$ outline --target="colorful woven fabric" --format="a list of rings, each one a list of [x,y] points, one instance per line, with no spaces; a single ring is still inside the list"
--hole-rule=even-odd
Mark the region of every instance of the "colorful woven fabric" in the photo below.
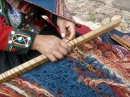
[[[16,78],[10,81],[11,82],[4,83],[1,85],[0,86],[0,97],[52,97],[54,96],[50,94],[47,90],[36,83],[35,82],[31,82],[24,80],[20,78]]]
[[[18,8],[21,12],[26,13],[28,13],[32,7],[32,4],[36,5],[48,11],[57,15],[65,18],[69,20],[74,21],[71,15],[66,7],[65,2],[64,4],[64,0],[40,0],[40,3],[39,0],[20,0],[22,1],[16,0],[6,0],[6,1],[16,8],[17,10]],[[26,3],[27,2],[29,3]]]
[[[20,87],[27,87],[27,85],[20,84],[19,81],[22,83],[34,84],[39,86],[40,84],[41,90],[45,90],[46,88],[46,92],[48,95],[48,97],[54,96],[55,97],[129,97],[130,95],[130,52],[124,48],[118,45],[112,45],[103,43],[100,37],[93,39],[93,40],[82,45],[80,47],[76,47],[74,51],[66,58],[64,58],[64,59],[54,63],[50,62],[45,63],[40,66],[21,75],[20,78],[17,78],[11,81],[4,83],[0,86],[0,88],[4,88],[4,90],[0,90],[0,93],[5,93],[9,90],[11,97],[18,97],[19,94],[20,95],[27,97],[31,96],[32,97],[31,93],[27,93],[30,91],[35,91],[35,95],[32,96],[35,97],[39,97],[39,93],[39,91],[33,90],[32,87],[28,87],[29,91],[25,88],[20,89],[22,88]],[[22,86],[17,88],[16,90],[16,86]],[[40,92],[44,94],[45,95],[45,92]],[[21,91],[25,91],[22,94]],[[17,95],[17,96],[11,96],[13,95]],[[45,97],[46,96],[41,96],[41,97]],[[83,61],[80,60],[82,59]]]
[[[50,62],[45,63],[40,66],[29,71],[10,81],[0,84],[0,97],[130,97],[130,52],[121,46],[118,45],[109,38],[105,38],[105,40],[99,37],[80,46],[75,48],[67,57],[54,63]],[[13,51],[16,49],[11,46],[17,46],[18,42],[22,45],[21,48],[28,46],[31,42],[29,36],[30,34],[25,36],[21,38],[17,34],[9,34],[13,29],[14,27],[5,26],[4,23],[10,24],[13,26],[24,27],[19,19],[21,16],[20,12],[28,13],[32,7],[32,3],[40,7],[45,9],[50,12],[54,13],[56,15],[61,16],[69,20],[73,21],[73,20],[66,8],[65,4],[64,4],[63,0],[40,0],[41,2],[37,0],[5,0],[13,6],[11,10],[8,10],[8,14],[11,18],[3,18],[6,14],[1,14],[0,19],[1,23],[0,24],[1,29],[0,30],[2,33],[0,34],[2,37],[0,41],[2,45],[0,49],[4,51],[8,42],[7,36],[9,35],[9,44],[11,39],[15,40],[8,49],[9,51]],[[43,21],[39,22],[34,22],[34,24],[40,24],[37,28],[33,27],[28,22],[26,18],[31,18],[29,17],[35,13],[31,13],[24,16],[25,20],[25,24],[29,24],[25,29],[34,32],[34,31],[39,32],[39,28],[43,27]],[[82,34],[90,31],[90,29],[85,26],[80,26],[82,27],[76,28],[76,31],[82,33]],[[129,42],[130,38],[128,34],[125,36],[121,37]],[[5,8],[9,6],[2,6],[3,9],[7,9]],[[16,16],[18,17],[16,22],[14,22]],[[20,11],[16,11],[14,8],[18,9]],[[3,10],[4,13],[6,13],[7,10]],[[26,34],[21,32],[22,36]],[[11,38],[16,35],[18,37]],[[11,22],[7,22],[8,19]],[[23,42],[24,39],[27,42]],[[107,35],[106,33],[102,38],[103,37]],[[0,59],[5,58],[4,56]],[[15,12],[13,14],[10,12]],[[33,28],[34,29],[30,29],[30,27]],[[4,2],[4,0],[0,0],[2,1]],[[20,52],[21,53],[22,49]]]

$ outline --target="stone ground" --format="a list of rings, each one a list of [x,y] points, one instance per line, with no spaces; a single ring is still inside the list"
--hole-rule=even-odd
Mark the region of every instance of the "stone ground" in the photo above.
[[[120,26],[116,27],[115,29],[116,29],[124,33],[126,33],[130,32],[130,13],[128,9],[130,8],[119,7],[124,4],[124,6],[126,7],[126,5],[130,4],[130,1],[129,0],[64,0],[67,6],[67,7],[72,14],[73,18],[78,22],[79,22],[88,26],[92,29],[94,30],[95,29],[99,27],[112,21],[113,20],[120,18],[122,22],[121,22]],[[122,4],[122,2],[124,2],[126,3],[124,3]],[[126,2],[124,1],[128,1]]]

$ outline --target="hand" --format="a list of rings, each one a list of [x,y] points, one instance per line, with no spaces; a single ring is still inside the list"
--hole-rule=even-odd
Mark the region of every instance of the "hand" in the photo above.
[[[64,41],[65,40],[67,42],[75,38],[75,24],[71,22],[60,17],[58,17],[57,20],[57,24],[60,30],[61,35]]]
[[[40,52],[42,54],[49,58],[50,60],[54,62],[55,61],[57,61],[57,59],[62,59],[65,55],[69,54],[68,53],[71,49],[67,43],[60,39],[55,36],[49,35],[36,35],[35,39],[31,47],[32,50],[36,50]]]

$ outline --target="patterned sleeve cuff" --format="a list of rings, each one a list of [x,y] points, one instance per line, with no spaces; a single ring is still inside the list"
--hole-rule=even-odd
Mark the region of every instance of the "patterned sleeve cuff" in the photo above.
[[[6,47],[6,51],[7,51],[19,54],[26,54],[28,51],[33,42],[36,35],[35,33],[29,31],[21,30],[20,30],[16,28],[14,28],[14,30],[9,33],[8,38],[8,43]]]

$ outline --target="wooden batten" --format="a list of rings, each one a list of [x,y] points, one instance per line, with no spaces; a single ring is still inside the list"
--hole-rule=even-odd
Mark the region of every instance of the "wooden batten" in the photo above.
[[[126,49],[130,51],[130,43],[122,39],[122,38],[115,34],[114,34],[110,36],[112,37],[111,38],[121,45],[125,47]]]
[[[1,74],[0,75],[0,82],[4,82],[16,77],[17,76],[25,72],[38,66],[41,64],[42,64],[48,61],[49,59],[43,55],[41,55],[31,60],[20,65],[16,67]],[[77,38],[73,40],[68,43],[69,46],[72,47],[78,46],[96,37],[110,30],[111,30],[120,24],[121,20],[119,19],[114,21],[113,21],[97,29],[85,34],[84,35]]]

